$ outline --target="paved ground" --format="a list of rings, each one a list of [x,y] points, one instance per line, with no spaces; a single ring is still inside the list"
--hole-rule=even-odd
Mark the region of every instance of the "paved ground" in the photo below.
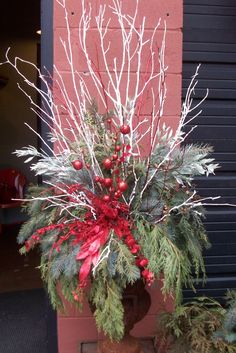
[[[46,299],[44,289],[32,289],[34,290],[18,291],[0,294],[0,353],[47,353],[47,333],[46,310]]]

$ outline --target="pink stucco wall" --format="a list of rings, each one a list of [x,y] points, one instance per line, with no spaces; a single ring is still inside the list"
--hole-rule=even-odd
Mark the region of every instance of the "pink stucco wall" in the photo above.
[[[167,25],[166,46],[166,55],[165,59],[168,70],[166,78],[167,86],[167,98],[164,111],[164,119],[166,123],[174,128],[177,125],[181,109],[181,91],[182,69],[182,46],[183,0],[139,0],[139,21],[144,15],[146,18],[146,27],[147,34],[153,29],[157,22],[158,18],[165,20]],[[97,332],[94,320],[86,304],[83,314],[76,313],[73,308],[69,308],[67,315],[58,315],[58,327],[59,353],[77,353],[79,342],[96,340],[99,336]],[[69,90],[71,84],[68,64],[59,38],[66,38],[67,34],[65,25],[64,10],[54,0],[54,62],[62,75]],[[157,311],[164,309],[170,310],[172,304],[171,300],[164,301],[159,288],[149,289],[152,296],[152,305],[147,316],[134,329],[134,335],[145,337],[152,335],[155,329]],[[86,71],[86,64],[78,44],[78,27],[80,16],[80,1],[76,0],[67,0],[67,7],[69,15],[69,19],[72,38],[72,44],[77,71],[81,72]],[[119,57],[119,32],[115,21],[111,21],[109,35],[114,44],[111,51],[111,56],[115,56]],[[91,55],[99,53],[99,47],[96,40],[96,31],[92,28],[89,34],[89,50]],[[109,5],[113,0],[91,0],[92,8],[92,17],[96,15],[99,5],[105,3]],[[123,0],[123,8],[126,13],[132,13],[137,0]],[[157,40],[161,38],[163,31],[161,28],[157,34]],[[148,114],[148,106],[146,106],[147,111],[143,111],[143,114]],[[92,27],[96,24],[93,19],[92,21]]]

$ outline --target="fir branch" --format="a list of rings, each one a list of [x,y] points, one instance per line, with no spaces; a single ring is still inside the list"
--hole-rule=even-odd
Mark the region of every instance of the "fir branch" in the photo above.
[[[17,240],[19,244],[22,244],[39,229],[43,227],[48,225],[48,220],[49,216],[48,213],[42,212],[41,213],[37,213],[37,215],[33,216],[27,221],[22,225],[18,235]]]
[[[61,299],[59,293],[58,295],[58,290],[57,281],[56,281],[50,276],[48,260],[47,257],[41,256],[41,263],[39,267],[41,274],[42,279],[47,283],[47,288],[51,303],[53,308],[55,309],[62,310],[64,307],[64,305]]]
[[[123,337],[124,331],[124,324],[123,319],[124,311],[123,306],[121,301],[122,297],[122,287],[115,282],[115,280],[111,280],[104,282],[99,277],[92,285],[90,299],[96,308],[94,313],[98,329],[101,330],[101,329],[113,340],[119,340]]]
[[[50,274],[52,278],[56,280],[60,278],[62,274],[63,276],[69,280],[72,280],[74,276],[78,273],[79,269],[78,261],[76,259],[76,255],[78,254],[80,247],[80,245],[77,246],[73,248],[72,246],[65,244],[67,245],[61,246],[60,253],[56,253],[55,255],[50,257],[49,261],[50,265]]]
[[[112,243],[113,247],[113,251],[115,252],[116,256],[115,264],[113,272],[114,271],[121,279],[125,279],[126,283],[133,283],[140,278],[140,272],[139,268],[135,265],[135,259],[133,255],[130,252],[126,245],[115,239],[114,238]]]
[[[59,286],[59,287],[63,296],[68,302],[73,303],[73,306],[80,310],[81,311],[83,307],[83,303],[82,300],[75,300],[74,295],[74,294],[77,290],[78,286],[78,282],[76,276],[70,278],[64,275],[62,275],[61,277],[60,275]],[[80,293],[81,298],[82,297],[82,293]]]
[[[201,228],[199,231],[200,235],[192,230],[189,223],[185,220],[184,221],[184,229],[178,223],[179,229],[175,226],[173,229],[174,235],[170,236],[170,226],[172,227],[171,223],[164,224],[156,226],[150,226],[147,222],[139,221],[137,224],[137,231],[140,236],[140,242],[144,256],[149,260],[148,268],[158,277],[163,275],[162,286],[162,290],[165,295],[174,294],[175,296],[176,303],[181,303],[182,297],[182,287],[190,286],[194,291],[194,283],[193,270],[195,271],[195,275],[198,279],[200,275],[205,273],[204,264],[202,256],[202,245],[200,237],[201,235]],[[191,234],[188,233],[190,228]]]

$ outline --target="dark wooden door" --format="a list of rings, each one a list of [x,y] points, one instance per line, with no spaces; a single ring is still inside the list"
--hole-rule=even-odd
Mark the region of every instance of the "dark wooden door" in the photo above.
[[[205,196],[222,195],[221,202],[236,204],[236,0],[184,0],[184,27],[183,64],[183,97],[190,79],[196,68],[197,64],[201,63],[199,81],[194,98],[196,102],[204,96],[206,88],[210,88],[208,98],[202,106],[203,112],[196,122],[199,126],[192,134],[188,142],[200,142],[210,144],[214,147],[214,156],[221,166],[215,176],[196,180],[200,195]],[[207,285],[198,292],[217,297],[223,296],[227,288],[236,288],[236,208],[228,207],[209,207],[207,213],[206,226],[212,246],[205,254],[205,259],[208,278]],[[194,295],[191,291],[185,290],[185,297],[188,298]]]

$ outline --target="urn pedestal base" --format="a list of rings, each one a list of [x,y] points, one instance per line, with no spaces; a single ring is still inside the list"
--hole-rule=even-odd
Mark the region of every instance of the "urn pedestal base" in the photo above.
[[[59,345],[58,353],[97,353],[97,342],[105,338],[102,334],[97,332],[95,321],[88,303],[84,302],[84,309],[82,313],[77,310],[70,304],[64,300],[64,304],[66,308],[66,314],[58,314],[58,347]],[[157,284],[147,289],[151,296],[151,306],[148,312],[141,321],[137,322],[130,334],[138,338],[140,341],[144,353],[154,353],[155,351],[152,338],[155,332],[156,332],[157,318],[158,313],[165,311],[173,311],[174,307],[173,299],[169,296],[165,301],[160,289],[162,284]],[[162,353],[166,353],[164,349],[159,352]]]
[[[113,353],[122,353],[120,352],[129,353],[144,353],[144,352],[138,339],[127,334],[120,342],[111,342],[110,340],[106,339],[102,341],[99,342],[97,346],[97,353],[108,353],[106,352]]]
[[[136,282],[132,285],[127,286],[125,290],[124,290],[122,302],[124,310],[124,337],[118,342],[112,341],[108,338],[106,338],[98,344],[98,349],[97,353],[144,353],[142,349],[138,339],[130,335],[130,331],[133,329],[134,325],[144,317],[147,313],[150,307],[151,303],[151,299],[149,293],[146,291],[144,282],[141,280]]]
[[[146,353],[155,353],[156,351],[154,347],[154,343],[152,339],[150,338],[139,338],[138,340],[141,348],[141,352]],[[76,353],[96,353],[98,352],[98,348],[100,344],[101,341],[97,341],[99,342],[87,342],[81,343],[79,350],[80,351]],[[119,353],[123,353],[122,349],[121,351],[120,349]],[[113,352],[112,350],[109,352]],[[136,337],[135,340],[137,339]]]

